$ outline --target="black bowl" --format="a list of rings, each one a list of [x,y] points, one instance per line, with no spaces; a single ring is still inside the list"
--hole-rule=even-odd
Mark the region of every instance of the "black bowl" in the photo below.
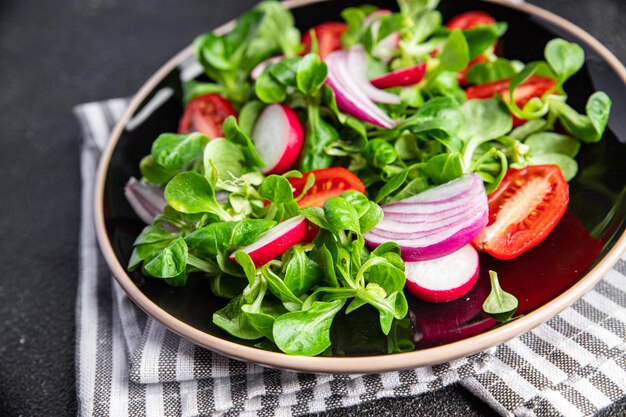
[[[597,144],[583,146],[578,157],[579,173],[570,183],[570,204],[566,215],[548,239],[515,260],[503,262],[485,256],[481,258],[481,274],[479,282],[467,297],[451,303],[431,304],[410,299],[410,336],[416,349],[408,353],[387,355],[383,353],[386,345],[367,332],[378,324],[362,316],[356,321],[336,321],[333,333],[336,357],[301,358],[263,350],[228,335],[211,322],[212,313],[226,302],[212,295],[208,282],[200,277],[193,277],[185,288],[173,288],[156,279],[146,279],[139,273],[127,274],[125,270],[135,238],[145,225],[138,219],[124,197],[123,187],[130,176],[140,177],[138,168],[140,159],[149,152],[153,140],[162,132],[175,131],[183,109],[181,79],[194,72],[191,48],[185,49],[157,72],[137,94],[113,133],[100,165],[95,202],[98,237],[105,256],[119,283],[139,306],[170,329],[200,345],[229,356],[270,366],[304,371],[360,373],[404,369],[451,360],[499,344],[528,330],[547,320],[572,303],[592,287],[617,260],[626,246],[626,71],[616,58],[597,41],[574,25],[537,7],[471,0],[442,1],[440,8],[445,20],[463,11],[483,10],[500,20],[508,22],[509,28],[500,45],[504,56],[526,62],[543,58],[543,47],[552,38],[559,37],[578,43],[586,52],[586,64],[565,86],[571,105],[582,112],[588,96],[597,89],[607,92],[613,100],[612,114],[603,140]],[[481,305],[489,289],[487,269],[497,269],[503,287],[517,296],[523,317],[494,329],[495,322],[482,314]],[[298,26],[303,29],[328,20],[340,20],[339,10],[362,3],[356,0],[317,2],[295,0],[287,3],[292,9]],[[384,8],[396,9],[395,1],[376,0],[371,3]]]

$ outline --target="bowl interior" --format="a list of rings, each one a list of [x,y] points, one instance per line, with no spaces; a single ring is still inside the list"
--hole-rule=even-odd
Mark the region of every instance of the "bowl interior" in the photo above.
[[[527,62],[543,58],[543,46],[555,36],[579,43],[586,51],[586,65],[565,86],[571,105],[582,113],[589,94],[597,90],[606,91],[613,100],[612,116],[602,142],[583,146],[578,157],[579,173],[570,184],[570,206],[565,216],[548,239],[532,250],[512,261],[498,261],[486,256],[481,256],[481,274],[478,283],[466,297],[451,303],[433,304],[417,301],[410,296],[410,314],[402,326],[398,326],[398,337],[418,350],[451,342],[489,331],[496,323],[482,315],[481,305],[489,290],[487,269],[498,271],[503,288],[516,295],[520,303],[518,313],[527,314],[541,307],[582,279],[613,246],[624,232],[626,213],[625,187],[626,183],[626,87],[621,74],[579,34],[567,31],[553,22],[500,4],[477,1],[451,1],[443,1],[440,7],[445,21],[454,15],[467,10],[485,10],[498,20],[508,22],[509,28],[499,46],[503,56]],[[181,70],[176,68],[165,76],[134,112],[134,117],[144,110],[143,121],[127,124],[115,146],[107,168],[104,192],[104,212],[106,235],[120,264],[125,266],[130,256],[134,239],[145,225],[137,218],[124,197],[123,187],[130,176],[139,177],[139,160],[150,152],[151,143],[160,133],[176,131],[182,108]],[[212,324],[212,312],[225,305],[226,300],[213,296],[208,281],[199,276],[191,277],[187,286],[180,288],[171,287],[156,279],[146,279],[138,272],[129,276],[136,286],[159,307],[185,323],[203,332],[241,344],[255,345],[235,339]],[[333,356],[374,355],[386,352],[387,342],[369,330],[378,327],[375,315],[366,309],[358,318],[355,313],[333,324]],[[360,5],[361,1],[341,0],[306,5],[292,10],[298,26],[303,29],[328,20],[340,20],[339,11],[345,7]],[[157,107],[146,113],[146,105],[158,94],[165,98]],[[395,2],[378,0],[369,2],[381,7],[395,9]]]

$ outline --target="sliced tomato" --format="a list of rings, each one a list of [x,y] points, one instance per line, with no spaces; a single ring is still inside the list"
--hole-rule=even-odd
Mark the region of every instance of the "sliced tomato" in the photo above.
[[[365,187],[358,177],[348,170],[341,167],[324,168],[303,173],[302,178],[289,178],[290,183],[294,189],[294,195],[299,196],[302,192],[306,183],[307,179],[311,174],[315,175],[315,183],[298,202],[299,207],[322,207],[328,199],[338,196],[348,190],[355,190],[365,194]]]
[[[486,13],[481,11],[470,11],[458,15],[452,18],[446,25],[447,28],[452,29],[470,29],[479,26],[491,25],[496,23],[496,21],[493,17]],[[466,67],[466,68],[458,73],[458,81],[461,86],[467,86],[466,74],[473,65],[485,62],[487,58],[486,54],[483,54],[471,60]],[[495,44],[490,47],[492,53],[495,49]]]
[[[446,25],[447,28],[452,29],[458,28],[459,29],[469,29],[477,26],[481,26],[488,25],[496,23],[496,21],[492,16],[485,12],[479,11],[469,11],[460,14],[450,19]]]
[[[514,169],[509,169],[499,187],[489,195],[489,223],[476,237],[473,242],[474,246],[478,249],[486,252],[499,259],[511,259],[529,250],[544,240],[554,228],[565,213],[569,200],[569,192],[568,185],[557,165],[535,165],[520,170]]]
[[[318,52],[322,60],[331,52],[342,49],[341,37],[347,29],[347,25],[345,23],[337,22],[325,22],[312,28],[318,43]],[[311,53],[312,45],[312,41],[310,31],[307,31],[303,36],[302,42],[304,46],[303,54]]]
[[[513,98],[518,107],[522,109],[527,102],[532,98],[536,97],[540,97],[553,88],[556,84],[554,80],[550,78],[541,76],[533,75],[515,89]],[[501,95],[505,101],[509,102],[509,95],[510,79],[504,79],[470,87],[466,91],[466,95],[467,99],[485,98],[489,98],[493,97],[497,94]],[[513,116],[513,127],[518,126],[526,122],[526,121]]]
[[[237,118],[237,112],[229,101],[219,94],[214,93],[201,96],[195,98],[188,103],[180,120],[178,130],[179,133],[188,133],[196,131],[202,133],[211,139],[223,136],[223,122],[229,116],[233,115]]]

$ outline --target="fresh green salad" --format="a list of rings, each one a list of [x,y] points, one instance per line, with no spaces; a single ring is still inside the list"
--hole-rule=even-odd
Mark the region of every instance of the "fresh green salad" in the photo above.
[[[544,60],[525,63],[513,59],[502,39],[508,24],[479,10],[445,18],[437,9],[438,0],[399,0],[397,12],[365,5],[341,11],[343,21],[325,22],[301,33],[290,12],[277,2],[267,1],[241,16],[232,30],[224,35],[207,33],[194,40],[195,55],[206,74],[185,85],[185,104],[177,132],[164,132],[153,141],[151,153],[140,161],[141,179],[130,179],[124,192],[138,216],[148,225],[136,239],[128,268],[178,288],[192,279],[208,279],[214,294],[225,299],[225,306],[216,311],[207,305],[207,319],[232,336],[292,355],[337,355],[330,328],[337,317],[358,317],[365,311],[374,312],[385,351],[391,353],[415,348],[397,335],[407,330],[408,296],[435,303],[459,299],[474,287],[480,272],[479,251],[500,259],[512,259],[539,244],[559,222],[569,204],[568,181],[577,175],[576,156],[582,144],[600,141],[607,124],[612,100],[603,92],[592,93],[582,115],[567,104],[566,81],[580,70],[586,60],[581,46],[556,38],[545,44]],[[502,322],[511,319],[518,301],[500,288],[495,270],[490,272],[492,292],[483,305],[484,313]]]

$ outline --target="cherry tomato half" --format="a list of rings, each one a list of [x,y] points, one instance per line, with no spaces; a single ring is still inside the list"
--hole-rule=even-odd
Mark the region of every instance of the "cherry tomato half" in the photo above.
[[[302,178],[289,178],[289,182],[295,190],[294,195],[299,196],[304,188],[307,179],[310,174],[315,174],[315,182],[313,186],[298,202],[299,207],[322,207],[327,199],[341,195],[344,191],[351,190],[355,190],[365,194],[365,187],[358,177],[348,170],[341,167],[333,167],[322,169],[314,170],[303,173]]]
[[[475,247],[488,253],[498,259],[511,259],[529,250],[544,240],[554,228],[565,213],[569,200],[569,192],[568,185],[557,165],[534,165],[520,170],[514,169],[509,169],[499,187],[489,195],[489,223],[476,237],[473,241]]]
[[[180,120],[178,130],[179,133],[188,133],[196,131],[204,134],[210,139],[218,138],[223,136],[223,122],[229,116],[233,115],[237,118],[237,112],[229,101],[219,94],[214,93],[194,98],[188,103]]]
[[[322,61],[330,52],[342,49],[341,37],[347,29],[347,25],[340,22],[325,22],[312,28],[314,31],[318,45],[318,52]],[[302,41],[304,48],[303,55],[311,52],[312,46],[312,41],[310,31],[307,31],[303,36]]]
[[[496,23],[496,21],[493,17],[486,13],[481,11],[470,11],[458,15],[452,18],[446,25],[447,28],[452,29],[470,29],[479,26],[491,25]],[[488,57],[483,53],[469,62],[466,68],[458,73],[458,81],[461,86],[467,86],[466,74],[473,65],[485,62]],[[495,50],[495,44],[490,47],[492,52]]]
[[[481,11],[469,11],[460,14],[452,18],[446,25],[447,28],[452,29],[458,28],[459,29],[469,29],[477,26],[481,26],[488,25],[496,23],[496,21],[493,17],[486,13]]]
[[[542,96],[556,85],[555,81],[550,78],[541,76],[533,75],[516,88],[514,92],[514,101],[521,110],[524,106],[531,98]],[[470,87],[466,91],[466,95],[467,99],[485,98],[489,98],[493,97],[497,94],[501,95],[505,101],[509,102],[509,93],[510,79],[504,79]],[[518,126],[526,122],[514,116],[513,117],[513,127]]]

